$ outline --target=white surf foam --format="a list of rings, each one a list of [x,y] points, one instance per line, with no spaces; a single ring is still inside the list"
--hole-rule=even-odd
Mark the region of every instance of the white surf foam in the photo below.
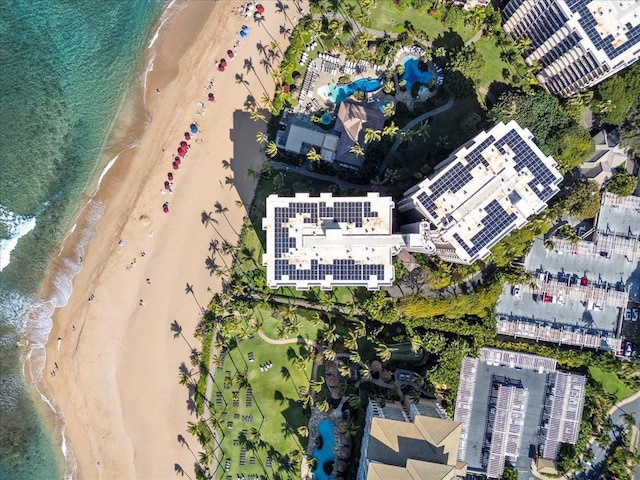
[[[20,239],[36,227],[36,218],[27,216],[20,215],[10,210],[6,207],[0,204],[0,221],[4,226],[8,234],[9,238],[0,239],[0,272],[10,264],[11,252],[15,249]]]

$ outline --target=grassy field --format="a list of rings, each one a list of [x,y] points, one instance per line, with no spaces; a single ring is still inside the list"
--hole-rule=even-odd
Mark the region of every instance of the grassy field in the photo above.
[[[601,383],[605,391],[616,396],[617,401],[620,401],[631,396],[635,392],[621,382],[615,372],[606,372],[596,367],[588,367],[589,375],[595,380]]]
[[[476,47],[483,57],[485,61],[485,66],[483,69],[483,73],[479,83],[480,87],[488,88],[493,81],[501,82],[505,81],[502,74],[503,69],[507,68],[510,66],[501,60],[500,56],[501,50],[495,45],[495,41],[491,38],[486,38],[484,37],[475,42]]]
[[[289,361],[291,356],[302,355],[308,357],[301,345],[270,345],[257,336],[240,342],[225,357],[224,365],[215,371],[216,385],[211,399],[213,414],[220,418],[223,436],[221,442],[221,466],[216,474],[216,478],[225,478],[230,474],[234,480],[240,475],[258,475],[262,478],[299,478],[299,469],[288,471],[285,457],[295,451],[305,451],[307,438],[300,437],[296,431],[298,427],[307,424],[307,419],[298,400],[298,388],[303,387],[308,388],[308,379],[311,374],[312,363],[308,361],[306,371],[301,371]],[[224,377],[232,376],[247,368],[247,386],[235,381],[229,386]],[[267,371],[262,372],[259,365],[271,362],[273,366]],[[246,448],[245,465],[240,465],[242,448]],[[252,433],[253,427],[259,431],[261,445]],[[253,400],[247,402],[247,392],[251,387]],[[227,458],[231,461],[229,471],[224,472]]]

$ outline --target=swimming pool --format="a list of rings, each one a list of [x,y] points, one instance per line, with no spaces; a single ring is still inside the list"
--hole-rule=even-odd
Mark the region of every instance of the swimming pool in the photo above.
[[[318,427],[318,433],[322,440],[322,449],[314,449],[312,453],[317,461],[317,465],[313,475],[313,480],[332,480],[334,475],[327,475],[324,471],[323,467],[325,463],[335,461],[335,455],[333,454],[334,438],[334,424],[329,420],[326,419],[319,422]]]
[[[376,78],[362,78],[348,84],[342,85],[324,85],[318,89],[318,94],[322,97],[325,102],[337,104],[343,101],[357,91],[362,91],[366,93],[376,91],[382,87],[382,82]]]
[[[424,72],[419,69],[419,60],[414,57],[407,57],[403,60],[403,64],[405,71],[401,77],[401,80],[407,80],[406,90],[410,91],[412,86],[416,81],[426,85],[431,81],[433,74],[429,71]]]

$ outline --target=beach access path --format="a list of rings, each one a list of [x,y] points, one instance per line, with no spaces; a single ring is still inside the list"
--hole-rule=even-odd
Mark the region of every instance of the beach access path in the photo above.
[[[46,372],[60,366],[55,376],[47,376],[44,391],[52,393],[59,415],[65,415],[65,440],[78,466],[74,468],[70,460],[66,473],[77,478],[107,479],[126,478],[169,479],[181,474],[194,478],[200,448],[195,437],[187,432],[188,422],[197,422],[187,388],[179,384],[180,365],[189,367],[191,350],[186,342],[174,336],[171,324],[178,322],[190,344],[199,349],[196,339],[189,339],[213,294],[221,290],[221,280],[212,274],[211,264],[221,261],[208,249],[212,239],[236,244],[246,210],[233,207],[237,201],[250,206],[256,183],[246,173],[249,167],[258,171],[265,159],[255,138],[262,125],[252,121],[248,110],[264,94],[272,96],[275,84],[264,66],[280,60],[265,57],[269,49],[261,48],[275,40],[286,50],[288,39],[279,32],[288,19],[270,2],[265,3],[265,20],[259,24],[231,12],[246,1],[200,2],[176,0],[155,44],[153,66],[146,79],[149,122],[145,124],[137,146],[122,154],[102,181],[101,187],[91,201],[104,204],[104,214],[98,223],[96,236],[83,253],[83,268],[73,280],[73,292],[67,304],[55,312],[47,349]],[[176,171],[171,166],[179,144],[195,120],[200,131],[189,139],[191,147]],[[64,241],[63,254],[70,254],[83,233],[87,212],[80,212],[77,229]],[[170,172],[174,175],[170,193],[162,187]],[[243,24],[249,27],[248,38],[242,40],[238,34]],[[217,70],[219,60],[226,57],[227,65],[224,73]],[[215,93],[216,102],[207,101],[208,93]],[[233,61],[226,53],[235,48]],[[284,1],[292,12],[296,6]],[[162,212],[165,201],[169,212]]]

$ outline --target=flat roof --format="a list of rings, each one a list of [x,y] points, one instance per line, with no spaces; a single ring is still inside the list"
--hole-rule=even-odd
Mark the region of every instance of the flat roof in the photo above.
[[[511,457],[516,469],[522,472],[529,471],[531,460],[529,453],[531,446],[541,446],[546,438],[545,422],[549,425],[550,418],[564,422],[568,425],[583,411],[579,408],[572,412],[565,408],[563,399],[551,417],[548,412],[552,411],[553,395],[561,398],[579,398],[584,392],[572,390],[573,385],[583,383],[584,377],[562,372],[562,379],[569,379],[563,383],[558,382],[555,359],[527,354],[482,348],[481,359],[464,358],[461,372],[459,392],[456,402],[455,420],[461,421],[462,427],[460,438],[459,459],[467,461],[469,473],[487,473],[490,464],[494,477],[499,457]],[[565,436],[559,435],[549,438],[562,438],[574,441],[571,433]],[[497,429],[499,435],[496,446],[491,447]]]
[[[488,131],[482,132],[439,165],[435,173],[405,193],[410,200],[401,202],[400,210],[417,209],[432,225],[431,235],[434,244],[445,243],[453,246],[462,263],[470,263],[488,256],[492,247],[512,230],[523,226],[531,215],[538,213],[548,206],[546,202],[556,194],[562,177],[553,158],[543,154],[533,141],[533,136],[529,130],[521,128],[514,120],[505,125],[502,121]]]
[[[310,197],[308,193],[297,193],[295,197],[280,197],[272,194],[266,200],[266,215],[261,225],[266,232],[266,250],[263,256],[263,263],[267,268],[267,284],[272,288],[283,286],[294,286],[299,289],[307,289],[314,286],[329,289],[336,285],[353,286],[364,286],[372,290],[392,285],[395,273],[392,258],[400,249],[403,244],[402,236],[392,234],[392,212],[395,205],[390,197],[380,197],[377,192],[371,192],[365,197],[333,197],[331,193],[323,193],[318,197]]]
[[[323,160],[329,162],[334,160],[339,141],[339,137],[333,134],[323,132],[297,125],[290,125],[289,132],[286,141],[285,150],[294,152],[301,153],[303,144],[308,144],[318,148]]]

